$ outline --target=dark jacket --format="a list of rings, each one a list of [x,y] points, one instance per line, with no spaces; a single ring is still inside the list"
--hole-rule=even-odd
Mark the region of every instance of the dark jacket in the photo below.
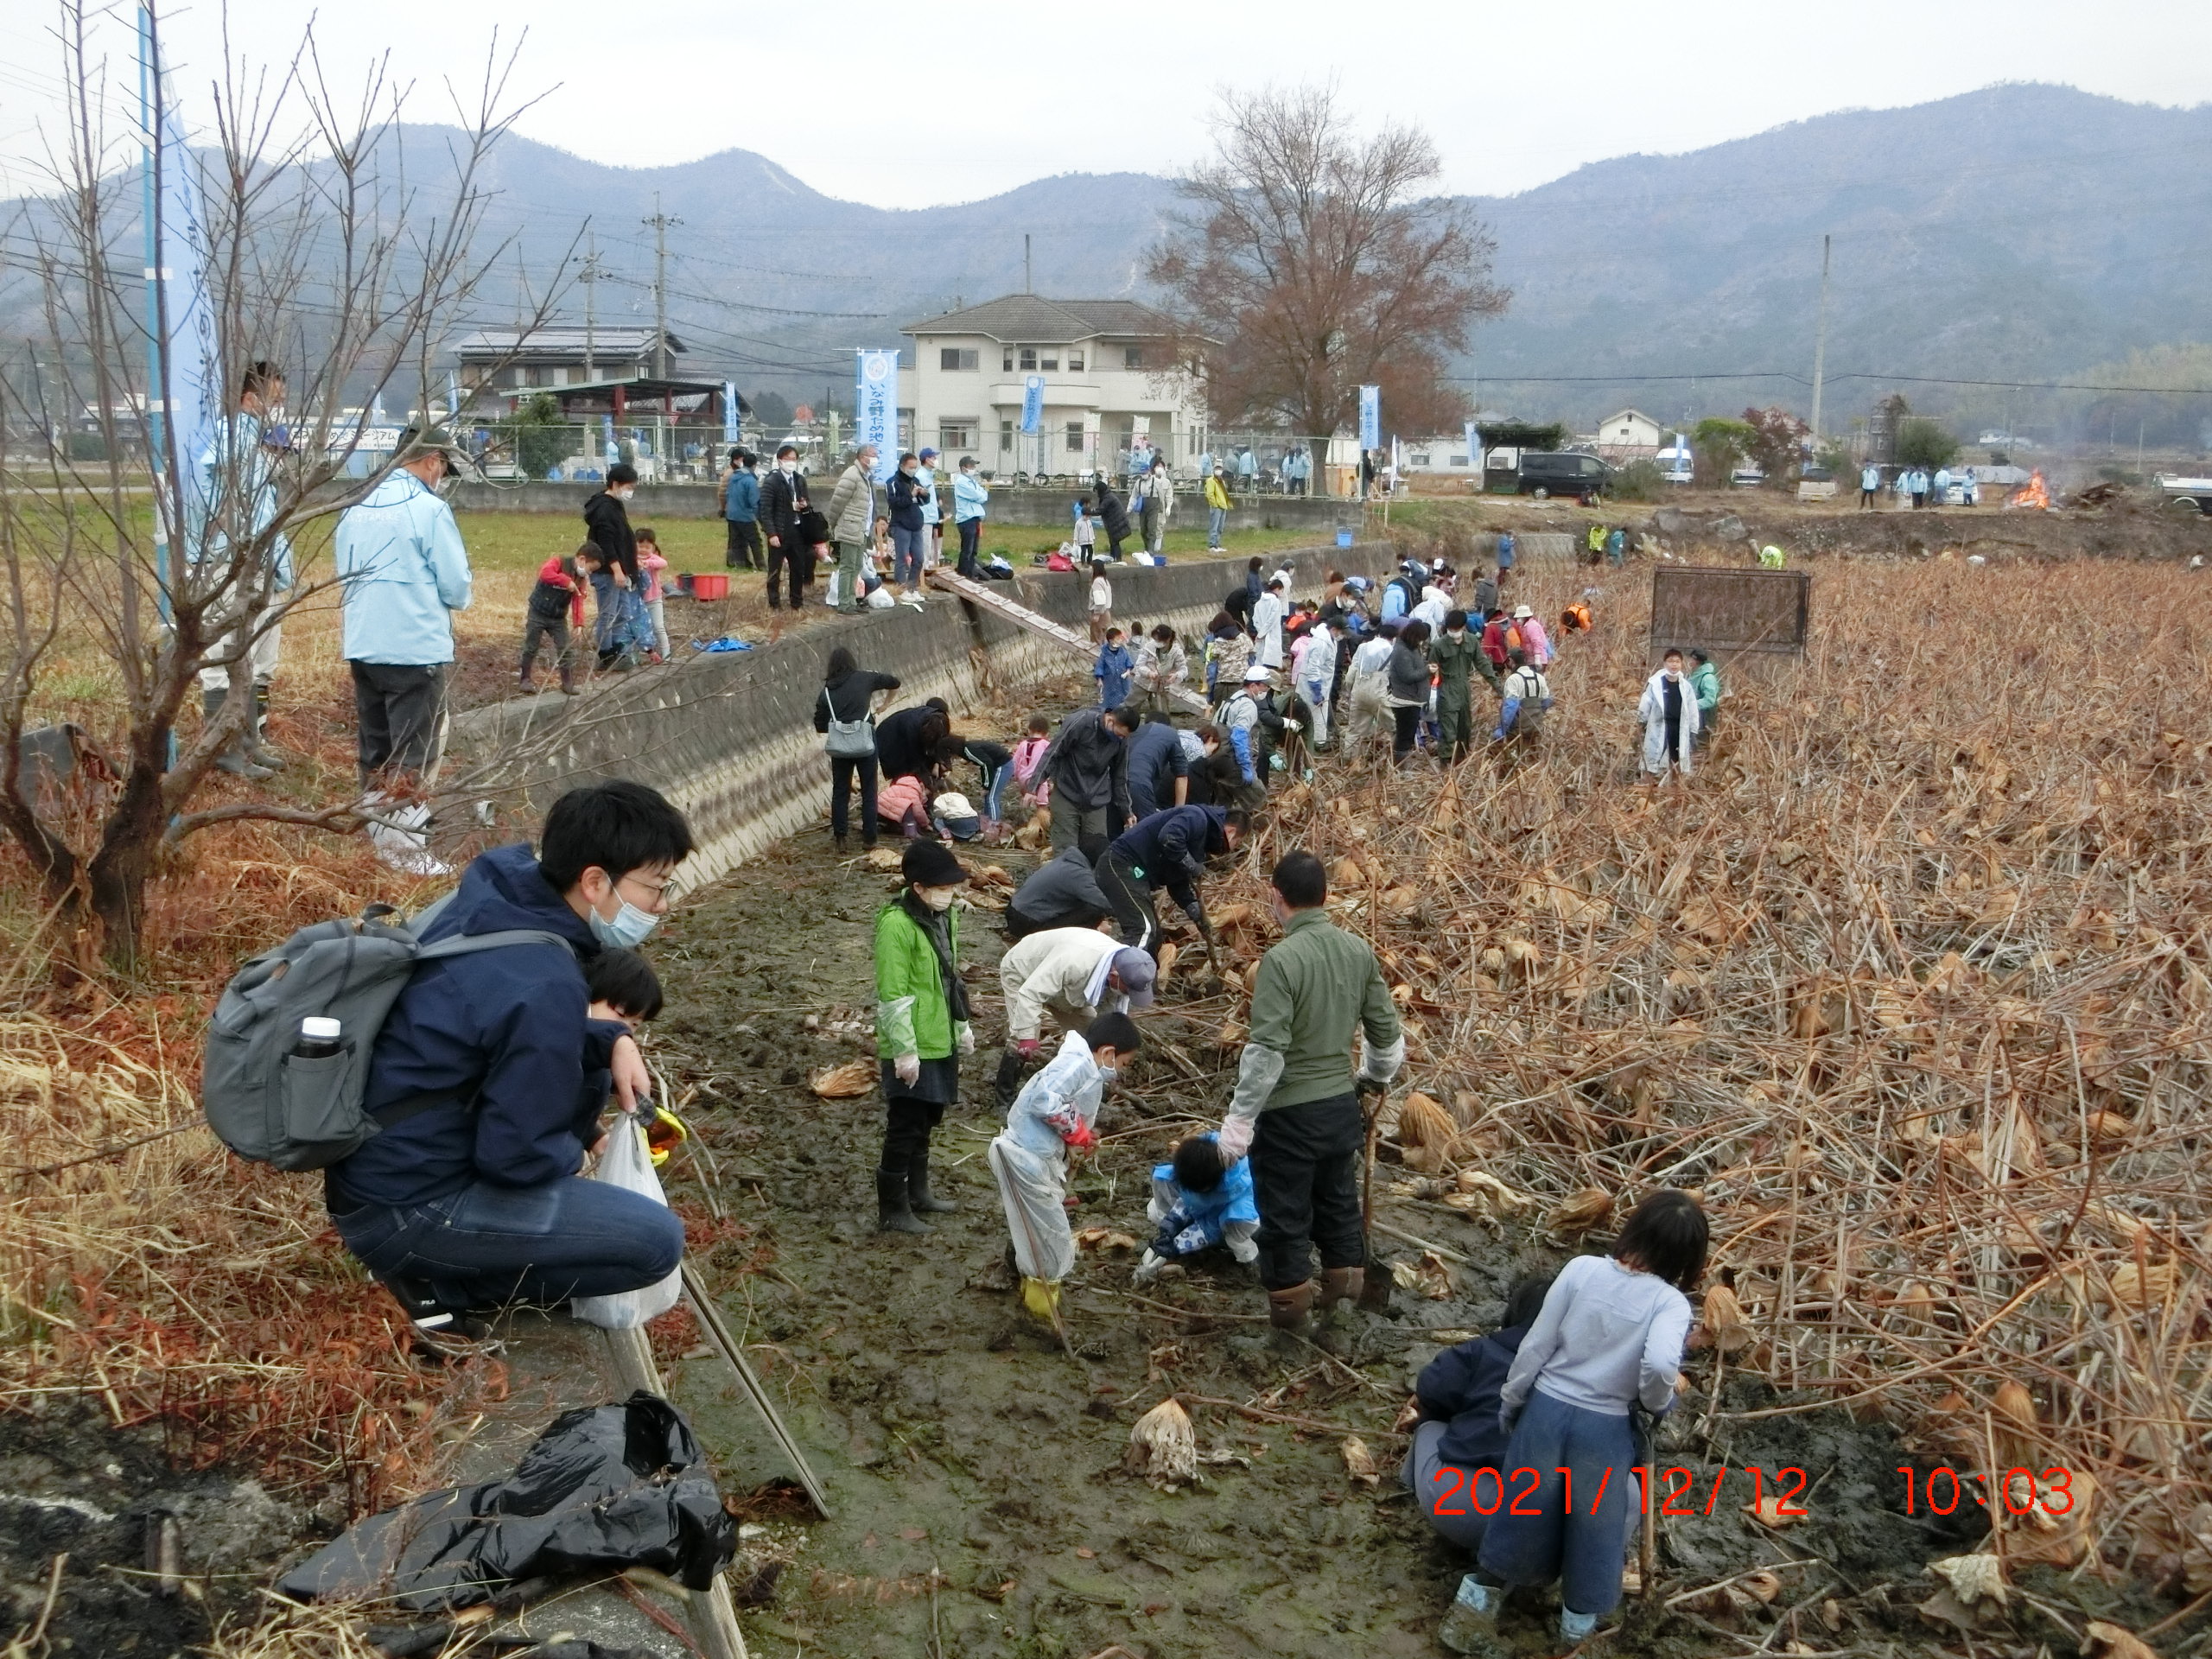
[[[1188,776],[1189,766],[1179,731],[1170,721],[1148,719],[1127,742],[1127,770],[1133,816],[1140,821],[1154,811],[1178,804],[1174,798],[1174,780]]]
[[[1425,702],[1430,688],[1430,669],[1427,657],[1407,645],[1402,639],[1395,644],[1386,666],[1387,692],[1390,698],[1402,702]]]
[[[1115,913],[1112,906],[1096,880],[1092,861],[1084,856],[1079,847],[1071,847],[1039,866],[1023,880],[1009,904],[1009,908],[1036,927],[1089,927]]]
[[[1194,882],[1205,874],[1206,856],[1229,851],[1225,830],[1226,807],[1185,805],[1158,811],[1141,820],[1111,842],[1110,853],[1140,870],[1154,889],[1164,887],[1187,910],[1195,903]]]
[[[1071,806],[1084,809],[1108,808],[1110,820],[1116,812],[1124,822],[1129,815],[1127,746],[1120,736],[1106,728],[1103,710],[1085,709],[1066,717],[1038,771],[1037,777],[1051,783],[1058,797],[1064,797]]]
[[[1194,766],[1189,775],[1188,803],[1194,804],[1235,805],[1243,782],[1242,769],[1232,746],[1224,741],[1203,763]]]
[[[1514,1359],[1530,1326],[1517,1325],[1455,1345],[1437,1355],[1423,1370],[1416,1382],[1416,1398],[1424,1421],[1447,1421],[1450,1425],[1438,1446],[1439,1462],[1446,1466],[1465,1469],[1502,1466],[1510,1437],[1501,1421],[1501,1394]]]
[[[777,539],[779,546],[787,550],[804,550],[796,540],[799,515],[810,506],[804,478],[795,472],[787,477],[779,469],[771,473],[760,485],[759,515],[764,535]]]
[[[583,506],[583,517],[587,528],[587,537],[621,569],[634,586],[639,575],[634,534],[629,522],[624,502],[602,490],[588,497]]]
[[[569,941],[572,949],[519,945],[427,963],[410,978],[377,1036],[365,1101],[372,1112],[416,1096],[451,1090],[473,1097],[432,1108],[388,1127],[332,1169],[337,1197],[391,1207],[424,1204],[480,1182],[502,1187],[537,1187],[575,1174],[602,1097],[583,1098],[586,1076],[607,1069],[620,1024],[587,1021],[588,994],[581,962],[599,950],[588,927],[543,877],[529,845],[493,849],[469,863],[455,894],[426,931],[428,939],[515,929],[546,931]]]
[[[880,769],[886,782],[907,775],[925,776],[933,764],[933,758],[923,749],[919,728],[932,715],[944,716],[924,703],[894,710],[878,720],[876,727],[876,747]]]
[[[1121,497],[1102,480],[1094,488],[1097,513],[1110,539],[1117,540],[1128,537],[1130,532],[1130,524],[1125,505]]]
[[[1247,634],[1252,632],[1254,608],[1257,597],[1249,591],[1249,585],[1231,590],[1224,599],[1223,608]]]
[[[814,724],[816,731],[826,734],[832,712],[840,721],[855,721],[867,717],[874,693],[878,690],[897,690],[901,683],[897,676],[857,669],[835,681],[825,683],[826,697],[817,693],[814,711]]]
[[[917,476],[911,476],[900,470],[893,473],[888,485],[889,518],[893,527],[911,531],[921,529],[925,524],[924,504],[934,493]]]

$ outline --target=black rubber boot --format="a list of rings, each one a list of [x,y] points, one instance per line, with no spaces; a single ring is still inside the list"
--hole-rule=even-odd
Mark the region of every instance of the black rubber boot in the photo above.
[[[232,775],[256,781],[273,776],[273,770],[254,764],[244,753],[243,739],[234,739],[213,763],[217,768]],[[227,700],[228,692],[225,690],[203,691],[203,714],[206,723],[211,727],[219,719]]]
[[[906,1192],[911,1211],[924,1214],[953,1213],[959,1207],[956,1202],[935,1196],[931,1189],[928,1147],[925,1143],[922,1149],[910,1161],[907,1171]]]
[[[254,718],[245,737],[245,748],[247,758],[255,764],[274,770],[282,770],[289,759],[265,741],[265,733],[269,686],[257,681],[254,687],[255,709]]]
[[[909,1185],[907,1171],[879,1168],[875,1173],[879,1205],[878,1231],[924,1235],[935,1230],[915,1216],[909,1202]]]
[[[1026,1063],[1016,1049],[1010,1046],[1004,1052],[994,1081],[997,1103],[1001,1110],[1010,1108],[1017,1096],[1025,1073]]]

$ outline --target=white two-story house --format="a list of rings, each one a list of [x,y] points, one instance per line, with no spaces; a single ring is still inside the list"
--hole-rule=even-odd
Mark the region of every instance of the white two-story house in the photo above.
[[[1179,473],[1193,473],[1206,436],[1202,388],[1191,364],[1173,359],[1173,330],[1167,319],[1138,302],[1123,300],[1055,300],[1020,293],[905,326],[901,332],[913,340],[912,365],[900,367],[900,416],[918,447],[935,447],[947,467],[972,454],[988,472],[1053,476],[1125,471],[1131,445],[1142,438]],[[1022,431],[1025,395],[1032,375],[1042,378],[1042,417],[1034,434]]]

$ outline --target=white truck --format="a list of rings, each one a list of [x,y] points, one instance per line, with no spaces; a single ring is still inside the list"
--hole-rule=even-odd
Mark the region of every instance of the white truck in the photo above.
[[[2196,513],[2212,513],[2212,477],[2187,477],[2168,474],[2157,474],[2152,480],[2169,506],[2180,512]]]

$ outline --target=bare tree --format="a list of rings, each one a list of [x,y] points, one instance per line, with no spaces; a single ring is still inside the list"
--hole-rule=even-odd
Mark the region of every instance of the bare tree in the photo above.
[[[85,0],[63,0],[60,25],[70,130],[50,164],[54,192],[27,230],[53,365],[0,398],[0,829],[26,851],[60,925],[122,964],[137,955],[145,893],[162,849],[217,822],[258,817],[353,831],[368,810],[359,800],[203,802],[207,773],[251,720],[251,647],[335,580],[292,550],[302,530],[355,504],[381,481],[391,457],[360,467],[365,410],[388,389],[416,396],[427,416],[433,359],[505,250],[479,246],[489,151],[517,115],[506,91],[514,54],[494,48],[478,86],[454,100],[458,135],[442,145],[434,188],[408,176],[400,117],[405,94],[374,64],[356,92],[340,92],[324,73],[310,32],[289,65],[257,71],[228,56],[213,92],[213,142],[188,150],[162,79],[153,76],[143,130],[145,173],[120,166],[107,130],[111,94],[94,30],[104,12]],[[91,654],[110,666],[118,691],[95,731],[24,743],[26,723],[59,657]],[[283,431],[237,416],[239,387],[257,361],[283,368],[296,416]],[[179,747],[177,716],[207,667],[228,670],[231,691],[220,714]],[[141,183],[167,281],[140,282]],[[98,772],[109,785],[98,798],[56,801],[58,773]],[[172,256],[196,264],[200,281],[188,293],[169,268]],[[160,17],[150,7],[143,27],[157,50]],[[149,369],[149,340],[168,342]],[[208,419],[190,423],[195,396]]]
[[[1402,432],[1452,429],[1465,416],[1465,399],[1446,379],[1450,353],[1465,348],[1471,323],[1503,312],[1510,296],[1489,281],[1494,245],[1484,229],[1450,200],[1414,194],[1440,170],[1432,142],[1418,128],[1387,126],[1363,141],[1354,135],[1328,87],[1225,94],[1214,123],[1216,154],[1188,173],[1179,187],[1187,204],[1148,257],[1148,275],[1173,295],[1172,311],[1187,336],[1183,355],[1204,360],[1209,402],[1217,420],[1286,423],[1294,433],[1326,437],[1350,423],[1361,384],[1380,385],[1387,419]]]

